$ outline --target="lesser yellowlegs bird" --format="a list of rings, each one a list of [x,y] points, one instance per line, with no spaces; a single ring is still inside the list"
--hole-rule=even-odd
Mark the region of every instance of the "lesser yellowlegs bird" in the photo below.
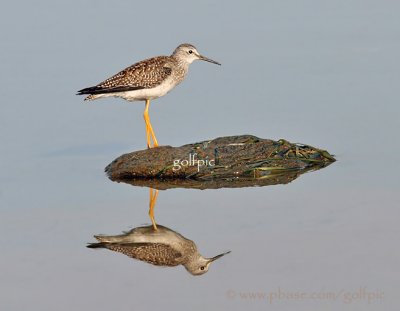
[[[201,55],[193,45],[189,44],[180,44],[174,51],[171,56],[161,56],[155,57],[141,61],[128,67],[111,77],[95,86],[86,88],[79,91],[77,95],[89,95],[84,100],[92,100],[111,96],[120,97],[129,101],[145,101],[144,119],[146,127],[147,148],[157,147],[158,143],[151,124],[148,112],[150,100],[163,96],[184,80],[191,63],[196,60],[202,60],[221,65],[219,63]],[[152,138],[153,144],[150,143]]]
[[[121,235],[112,236],[98,235],[94,236],[100,243],[91,243],[86,247],[93,248],[106,248],[110,250],[122,253],[132,258],[140,260],[154,265],[171,267],[181,265],[185,267],[187,271],[193,275],[200,275],[207,272],[211,263],[230,252],[223,253],[211,258],[205,258],[200,255],[194,242],[184,237],[180,234],[166,227],[159,225],[156,231],[151,225],[142,227],[135,228],[128,232]]]

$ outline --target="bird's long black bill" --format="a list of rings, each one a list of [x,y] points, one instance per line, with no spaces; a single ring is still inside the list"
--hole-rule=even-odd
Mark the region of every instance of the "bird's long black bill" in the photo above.
[[[230,251],[223,253],[211,258],[210,257],[210,262],[212,262],[224,256],[225,255],[230,253]]]
[[[213,60],[208,58],[201,55],[200,56],[200,60],[203,60],[214,64],[221,65],[221,64]]]

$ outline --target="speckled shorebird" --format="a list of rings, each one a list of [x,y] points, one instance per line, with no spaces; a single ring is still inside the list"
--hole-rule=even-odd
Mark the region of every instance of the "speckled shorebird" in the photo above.
[[[187,271],[193,275],[200,275],[207,272],[211,263],[230,252],[223,253],[211,258],[205,258],[200,255],[194,242],[184,237],[180,234],[166,227],[159,225],[156,231],[152,225],[135,228],[121,235],[112,236],[98,235],[94,237],[100,242],[90,244],[86,247],[93,248],[106,248],[110,250],[122,253],[128,256],[154,265],[171,267],[181,265],[185,267]]]
[[[202,60],[221,65],[219,63],[201,55],[193,45],[189,44],[180,44],[174,51],[171,56],[159,56],[144,60],[130,66],[104,81],[95,86],[86,88],[79,91],[77,95],[83,95],[90,94],[84,100],[92,100],[111,96],[120,97],[129,101],[145,101],[144,119],[146,127],[147,148],[157,147],[158,143],[153,130],[148,113],[150,100],[158,98],[165,95],[181,82],[183,81],[188,71],[190,64],[196,60]],[[153,141],[153,146],[151,143],[151,137]]]

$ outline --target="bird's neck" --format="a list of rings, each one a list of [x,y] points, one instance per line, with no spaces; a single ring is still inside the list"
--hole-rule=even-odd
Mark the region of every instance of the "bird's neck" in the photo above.
[[[185,71],[186,72],[188,71],[190,63],[183,59],[179,57],[173,56],[176,61],[177,64],[179,68]]]

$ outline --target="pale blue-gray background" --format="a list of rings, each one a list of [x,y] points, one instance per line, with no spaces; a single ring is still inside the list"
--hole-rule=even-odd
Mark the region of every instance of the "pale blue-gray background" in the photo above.
[[[399,106],[400,4],[396,1],[241,1],[201,1],[80,1],[16,1],[3,3],[0,13],[0,83],[2,91],[0,119],[0,253],[0,310],[155,310],[163,308],[179,310],[253,309],[302,310],[394,310],[398,307],[399,251]],[[142,118],[143,104],[110,99],[87,103],[74,94],[79,89],[93,85],[121,69],[146,57],[169,54],[179,43],[194,43],[201,53],[222,63],[221,67],[201,62],[193,63],[187,80],[165,97],[153,102],[150,113],[160,144],[178,145],[220,136],[250,133],[261,137],[301,142],[324,148],[337,155],[338,162],[324,170],[302,176],[290,185],[260,188],[197,191],[193,190],[169,190],[160,193],[156,213],[157,221],[196,241],[201,252],[207,257],[229,249],[232,253],[214,264],[206,275],[194,279],[182,267],[171,269],[154,267],[108,251],[95,251],[84,248],[96,233],[115,233],[147,222],[148,190],[110,182],[104,175],[103,168],[119,154],[145,148],[145,132]],[[369,292],[383,292],[383,298],[368,303],[365,297],[346,304],[342,296],[336,299],[277,300],[271,306],[266,299],[248,299],[240,297],[240,293],[282,291],[356,293],[362,286]]]

